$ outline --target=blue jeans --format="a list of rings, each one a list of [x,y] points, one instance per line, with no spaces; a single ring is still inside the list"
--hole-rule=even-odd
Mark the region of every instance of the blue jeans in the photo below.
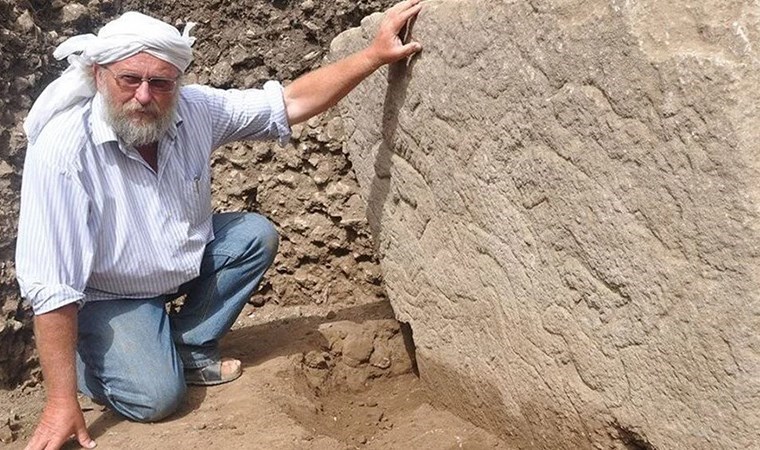
[[[215,239],[206,246],[199,276],[181,286],[178,294],[188,294],[180,312],[168,314],[165,308],[166,302],[178,295],[141,299],[110,300],[86,303],[78,313],[77,373],[79,391],[130,419],[143,422],[160,420],[177,409],[186,391],[183,369],[203,367],[219,360],[218,340],[227,333],[274,259],[278,245],[278,235],[271,223],[264,217],[253,213],[224,213],[213,216]]]

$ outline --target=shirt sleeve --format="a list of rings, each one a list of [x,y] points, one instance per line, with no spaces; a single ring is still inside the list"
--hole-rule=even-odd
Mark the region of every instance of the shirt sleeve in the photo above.
[[[37,157],[26,157],[21,192],[21,205],[16,253],[17,277],[23,297],[30,303],[35,314],[41,314],[75,302],[81,302],[84,297],[84,291],[92,266],[94,251],[94,241],[89,222],[89,212],[90,202],[84,188],[76,177],[65,170],[51,166]]]
[[[284,101],[282,85],[275,81],[269,81],[260,89],[238,90],[234,89],[226,90],[212,88],[205,86],[197,86],[198,92],[205,96],[204,101],[207,105],[212,119],[213,147],[215,148],[230,142],[245,140],[277,139],[281,146],[286,144],[290,137],[291,130],[287,117]]]

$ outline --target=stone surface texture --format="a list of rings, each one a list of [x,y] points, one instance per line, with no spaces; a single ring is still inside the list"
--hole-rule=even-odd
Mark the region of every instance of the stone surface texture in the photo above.
[[[420,376],[439,393],[438,401],[478,424],[498,432],[515,448],[727,449],[756,448],[760,439],[760,117],[759,5],[748,1],[566,0],[500,1],[489,0],[429,1],[413,26],[412,36],[424,45],[423,53],[406,64],[379,71],[342,102],[348,149],[365,199],[388,293],[399,320],[412,325]],[[372,16],[332,41],[335,57],[364,46],[379,20]]]

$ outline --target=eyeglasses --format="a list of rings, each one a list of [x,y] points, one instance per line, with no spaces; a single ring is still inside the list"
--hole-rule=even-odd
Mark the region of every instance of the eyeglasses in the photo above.
[[[152,77],[146,78],[133,74],[127,73],[117,74],[105,66],[98,66],[101,68],[110,73],[114,78],[118,86],[125,90],[135,90],[139,88],[143,82],[147,82],[151,91],[165,93],[172,92],[175,88],[179,78]]]

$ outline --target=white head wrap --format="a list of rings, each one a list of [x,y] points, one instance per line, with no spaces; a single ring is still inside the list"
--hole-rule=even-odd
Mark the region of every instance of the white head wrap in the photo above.
[[[183,73],[192,61],[192,45],[196,39],[188,34],[195,24],[191,22],[187,23],[182,34],[174,27],[164,22],[137,12],[129,12],[103,26],[97,35],[87,34],[71,37],[58,46],[52,55],[59,60],[67,57],[70,65],[59,78],[50,83],[35,102],[23,124],[30,143],[34,142],[44,126],[56,115],[83,100],[93,97],[96,93],[91,67],[95,64],[108,64],[125,59],[141,52],[145,52],[174,65]]]

